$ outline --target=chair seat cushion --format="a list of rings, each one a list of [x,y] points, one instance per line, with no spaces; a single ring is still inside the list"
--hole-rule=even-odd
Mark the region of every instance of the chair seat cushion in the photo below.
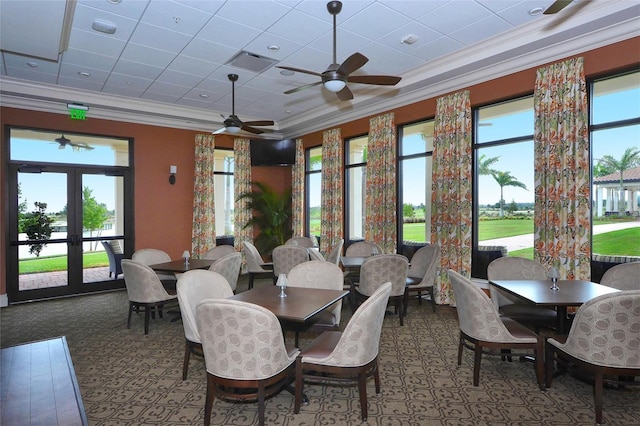
[[[504,305],[500,307],[500,311],[501,315],[511,318],[517,321],[530,322],[555,322],[557,317],[557,313],[554,309],[526,304],[517,303],[515,304]]]
[[[513,319],[509,318],[502,317],[501,319],[503,323],[508,330],[514,337],[519,338],[530,338],[537,339],[539,336],[534,332],[528,328]]]
[[[342,331],[325,331],[317,337],[306,347],[302,351],[300,355],[304,357],[323,358],[329,355],[337,345],[342,335]]]
[[[407,286],[414,286],[419,285],[422,281],[422,277],[415,277],[407,276],[406,283]]]

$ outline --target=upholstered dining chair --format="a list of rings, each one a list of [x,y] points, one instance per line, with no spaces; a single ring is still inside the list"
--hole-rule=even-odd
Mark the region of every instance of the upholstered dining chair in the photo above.
[[[281,326],[275,314],[263,307],[242,301],[209,299],[199,303],[196,308],[196,322],[202,345],[207,373],[207,387],[205,405],[205,426],[210,425],[214,396],[244,401],[258,398],[258,425],[265,425],[265,399],[277,393],[292,382],[295,376],[295,362],[300,350],[286,348]]]
[[[309,256],[309,260],[314,260],[325,261],[325,258],[319,250],[315,248],[309,248],[307,249]]]
[[[218,245],[213,247],[203,254],[202,259],[213,260],[217,260],[225,256],[236,252],[234,246],[225,244],[226,245]]]
[[[340,239],[332,248],[325,258],[326,261],[333,263],[339,266],[340,262],[340,258],[342,255],[342,250],[344,243],[344,239]]]
[[[146,265],[152,265],[171,261],[169,254],[162,250],[151,248],[143,248],[135,251],[132,256],[133,261]],[[162,282],[171,282],[175,283],[177,277],[173,274],[167,273],[156,273]]]
[[[301,263],[292,268],[287,276],[287,286],[292,287],[317,288],[324,289],[343,290],[343,277],[342,270],[336,265],[329,262],[313,260]],[[335,330],[339,329],[341,317],[342,301],[334,303],[333,307],[326,309],[315,315],[310,323],[297,323],[287,324],[286,328],[295,330],[295,346],[299,348],[299,332],[318,332],[326,330]]]
[[[296,359],[296,377],[294,413],[299,413],[302,400],[304,384],[317,382],[324,383],[332,380],[357,382],[362,421],[366,421],[368,414],[366,387],[366,379],[373,375],[376,394],[380,394],[380,381],[378,363],[379,343],[385,312],[392,286],[389,281],[379,286],[376,290],[360,307],[353,315],[343,331],[325,331],[308,345]]]
[[[206,299],[225,299],[232,296],[233,292],[226,278],[217,272],[205,270],[191,270],[181,275],[176,285],[185,337],[185,349],[183,365],[182,379],[186,381],[190,357],[192,353],[202,356],[202,348],[200,335],[199,335],[196,322],[196,307],[199,302]]]
[[[293,245],[282,245],[274,248],[272,252],[273,264],[273,268],[274,284],[276,279],[281,274],[288,275],[289,271],[295,266],[309,260],[309,254],[307,248]]]
[[[505,316],[533,328],[538,332],[540,328],[555,329],[557,321],[557,312],[553,309],[527,303],[498,289],[494,285],[489,285],[491,299],[501,315]],[[535,260],[517,257],[501,257],[492,261],[487,268],[487,275],[489,280],[547,280],[547,269],[539,262]]]
[[[564,344],[553,338],[547,338],[545,347],[546,387],[552,387],[554,361],[563,359],[579,369],[588,371],[594,375],[595,424],[602,424],[603,410],[603,383],[627,386],[635,383],[629,379],[640,375],[640,290],[626,290],[596,297],[586,302],[577,310],[572,326]],[[635,386],[640,385],[636,381]]]
[[[245,257],[247,269],[249,276],[248,288],[252,289],[254,284],[254,280],[256,277],[261,278],[271,278],[273,274],[273,270],[267,266],[256,247],[251,243],[247,241],[243,241],[243,250]]]
[[[148,335],[150,317],[153,311],[157,310],[160,318],[162,315],[162,308],[176,303],[177,296],[169,294],[164,287],[157,274],[148,266],[130,259],[123,259],[121,263],[124,275],[124,279],[129,301],[129,309],[127,323],[127,328],[130,328],[132,314],[134,310],[138,311],[140,308],[144,308],[144,334]]]
[[[285,242],[285,245],[289,245],[300,246],[306,248],[318,247],[317,246],[317,241],[316,243],[315,238],[316,237],[312,238],[300,236],[298,237],[293,237],[289,239]]]
[[[358,241],[348,246],[345,252],[345,256],[352,257],[366,257],[384,253],[379,245],[373,242],[367,241]]]
[[[439,264],[440,258],[440,248],[438,244],[423,246],[415,252],[411,258],[410,265],[408,270],[404,298],[404,311],[403,315],[406,315],[408,308],[409,297],[411,293],[417,293],[419,305],[422,303],[422,292],[428,292],[430,296],[433,312],[436,311],[434,292],[435,279]]]
[[[544,390],[544,380],[543,339],[530,329],[508,317],[500,316],[494,305],[484,291],[471,281],[453,270],[449,270],[448,274],[454,292],[460,331],[458,351],[458,365],[461,365],[463,346],[474,350],[473,386],[478,386],[481,360],[483,355],[504,355],[504,352],[491,352],[491,350],[510,351],[515,349],[522,350],[532,350],[535,358],[535,373],[540,390]]]
[[[408,261],[406,257],[398,254],[381,254],[383,255],[371,256],[364,261],[360,270],[360,277],[358,287],[353,286],[352,291],[355,297],[355,305],[356,309],[359,302],[371,296],[379,286],[386,282],[392,282],[392,287],[389,299],[394,301],[395,306],[395,310],[399,317],[401,326],[404,325],[403,318],[403,305],[408,269]]]
[[[640,290],[640,262],[631,262],[629,263],[623,263],[612,267],[605,272],[600,282],[600,284],[621,290]]]
[[[113,241],[101,241],[107,255],[109,262],[109,277],[111,277],[113,272],[113,278],[114,280],[118,278],[118,275],[122,274],[121,261],[125,256],[117,241],[111,240]],[[115,245],[118,249],[114,248]]]
[[[242,254],[234,251],[234,252],[226,255],[219,259],[210,266],[208,270],[216,272],[223,276],[228,282],[233,292],[235,292],[237,285],[237,283],[240,272],[242,260]]]

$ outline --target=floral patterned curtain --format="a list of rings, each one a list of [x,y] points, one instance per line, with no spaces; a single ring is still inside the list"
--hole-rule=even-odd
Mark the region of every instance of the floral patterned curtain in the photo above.
[[[215,246],[215,216],[214,193],[214,159],[215,137],[210,134],[196,134],[195,141],[194,197],[193,206],[193,218],[191,254],[193,258],[199,258],[208,250]]]
[[[538,69],[534,93],[535,128],[534,139],[535,158],[534,162],[535,182],[534,238],[535,258],[544,264],[558,268],[561,279],[589,279],[591,251],[590,242],[590,220],[591,216],[590,193],[590,154],[589,150],[587,93],[584,72],[584,59],[579,57]]]
[[[396,222],[397,199],[396,194],[396,137],[394,117],[393,112],[370,119],[366,182],[366,202],[365,239],[379,244],[385,253],[395,253],[397,233]]]
[[[302,139],[296,139],[296,156],[295,163],[292,168],[292,222],[293,236],[304,236],[304,204],[305,184],[305,161],[304,148]]]
[[[431,244],[439,244],[441,252],[441,264],[436,280],[435,303],[456,305],[448,277],[447,272],[450,269],[470,277],[472,242],[471,232],[472,226],[472,173],[471,112],[469,91],[462,91],[437,99],[434,134],[432,190],[432,231]]]
[[[343,143],[340,129],[327,130],[323,134],[322,158],[321,201],[321,227],[320,250],[325,253],[329,251],[339,240],[343,238]]]
[[[234,193],[236,198],[241,194],[247,193],[251,191],[251,168],[250,145],[249,139],[237,138],[234,141]],[[252,227],[244,228],[244,226],[251,217],[252,213],[248,206],[248,200],[247,199],[234,202],[234,244],[237,251],[242,251],[242,241],[253,241],[253,231]],[[243,260],[242,273],[246,273],[246,264]]]

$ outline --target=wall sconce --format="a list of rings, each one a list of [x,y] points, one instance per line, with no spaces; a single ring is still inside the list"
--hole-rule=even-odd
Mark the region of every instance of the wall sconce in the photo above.
[[[170,170],[169,183],[172,185],[174,185],[176,181],[176,179],[175,175],[177,172],[177,166],[173,165],[170,166]]]

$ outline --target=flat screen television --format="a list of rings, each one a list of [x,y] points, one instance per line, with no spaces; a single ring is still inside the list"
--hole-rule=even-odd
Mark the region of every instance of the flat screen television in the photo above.
[[[251,140],[250,144],[251,164],[253,166],[286,166],[295,164],[295,140],[291,139],[285,139],[283,140]]]

